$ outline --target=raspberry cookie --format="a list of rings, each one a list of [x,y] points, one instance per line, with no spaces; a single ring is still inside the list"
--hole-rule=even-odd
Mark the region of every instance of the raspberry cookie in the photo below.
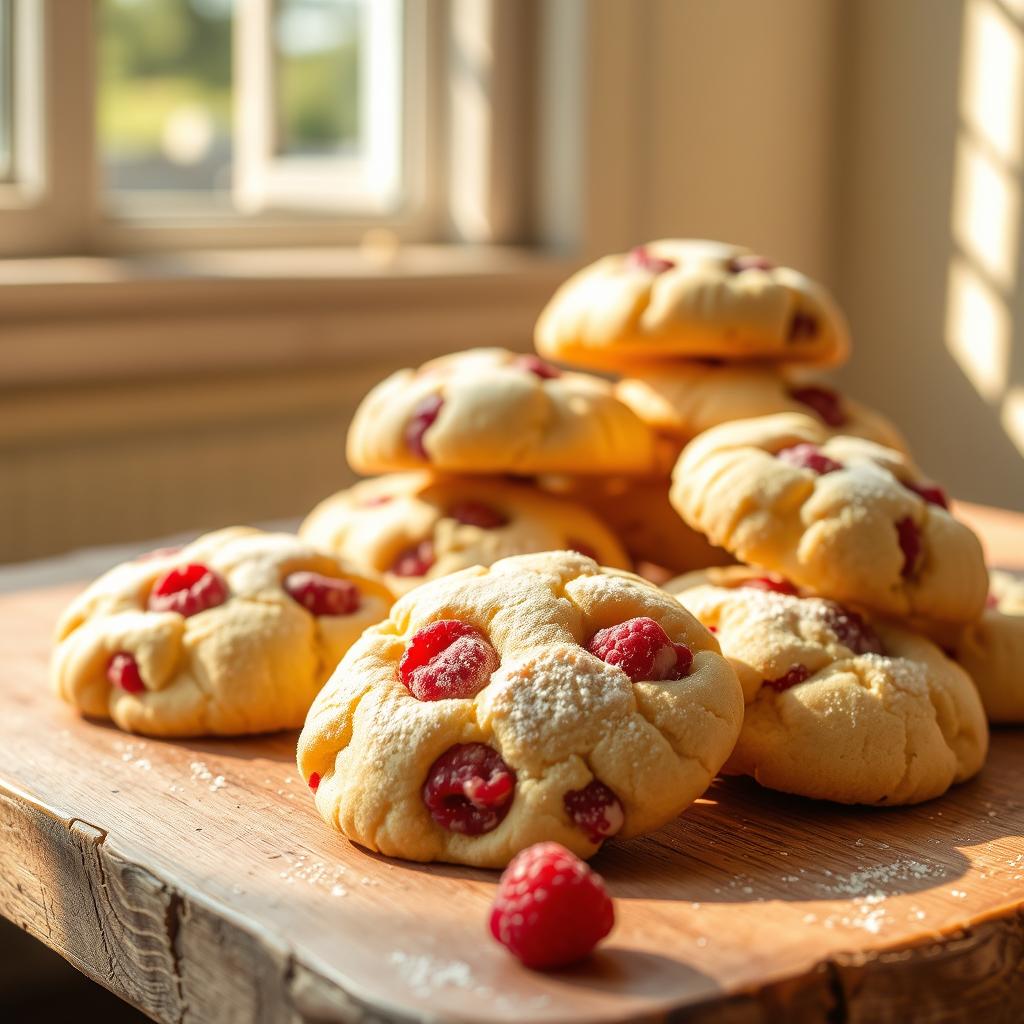
[[[801,596],[792,583],[745,568],[711,570],[705,578],[717,582],[694,586],[692,577],[668,585],[716,636],[740,677],[747,703],[742,732],[724,771],[749,775],[765,786],[794,794],[846,803],[889,805],[914,803],[935,797],[980,771],[988,748],[987,724],[978,694],[967,674],[926,638],[825,599]]]
[[[987,591],[987,575],[980,543],[971,530],[950,515],[943,490],[925,479],[905,455],[862,439],[835,435],[817,420],[797,413],[725,423],[700,435],[684,449],[673,475],[671,502],[689,524],[742,561],[775,571],[823,596],[869,607],[881,613],[967,623],[981,614]]]
[[[552,475],[538,478],[538,485],[554,494],[561,494],[585,506],[611,527],[633,560],[651,563],[675,573],[711,566],[730,564],[735,560],[720,548],[713,547],[705,537],[685,524],[668,500],[669,484],[668,479],[615,477],[573,477]]]
[[[393,599],[385,586],[291,536],[238,527],[207,534],[181,549],[167,549],[115,567],[74,599],[59,621],[52,665],[53,686],[58,694],[90,717],[112,719],[121,729],[156,736],[225,735],[272,731],[301,725],[311,701],[338,661],[367,626],[385,617]]]
[[[930,629],[930,634],[969,674],[976,685],[989,720],[995,723],[1016,724],[1024,723],[1024,579],[994,569],[990,574],[990,594],[986,609],[978,619],[958,632]]]
[[[535,356],[517,354],[499,349],[475,349],[432,360],[417,370],[400,370],[373,389],[358,408],[348,434],[348,459],[355,471],[369,474],[430,467],[439,472],[532,474],[551,472],[644,474],[653,470],[655,442],[651,430],[615,396],[609,382],[584,374],[563,372]]]
[[[381,853],[422,861],[441,860],[485,867],[503,867],[520,849],[550,839],[588,857],[611,835],[627,837],[655,829],[673,818],[703,792],[731,750],[740,729],[744,699],[735,675],[711,636],[674,598],[632,574],[605,568],[574,552],[550,552],[511,558],[426,583],[398,600],[389,619],[367,631],[348,653],[314,702],[298,745],[298,765],[325,820],[357,843]]]
[[[546,357],[598,368],[628,370],[638,361],[708,358],[731,360],[771,360],[831,366],[845,361],[849,347],[847,327],[839,309],[822,286],[793,269],[778,266],[744,248],[711,241],[666,239],[649,243],[626,254],[609,255],[578,272],[561,286],[542,312],[535,329],[536,349]]]
[[[744,365],[717,365],[704,362],[692,362],[657,368],[649,367],[632,371],[632,376],[619,382],[616,387],[617,395],[660,435],[683,445],[700,433],[725,422],[788,412],[811,414],[834,433],[864,438],[903,452],[909,451],[906,441],[898,430],[886,417],[844,396],[820,380],[787,375],[772,367]]]
[[[306,519],[299,534],[313,545],[381,572],[392,591],[402,593],[428,580],[474,565],[489,565],[503,557],[547,550],[572,549],[591,556],[602,565],[627,568],[630,560],[617,540],[602,522],[580,505],[544,494],[530,487],[486,477],[443,478],[424,472],[391,475],[364,481],[323,501]]]

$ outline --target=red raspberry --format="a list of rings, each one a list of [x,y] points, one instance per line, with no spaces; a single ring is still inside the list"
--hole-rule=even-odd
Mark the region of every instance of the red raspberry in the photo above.
[[[649,253],[645,247],[639,246],[631,250],[627,258],[627,265],[631,268],[644,270],[657,275],[665,272],[675,267],[675,261],[655,256]]]
[[[902,482],[905,487],[915,493],[927,502],[949,510],[949,499],[946,493],[942,487],[933,483],[919,483]]]
[[[470,500],[463,500],[453,505],[448,511],[447,515],[462,524],[474,526],[484,529],[495,529],[506,525],[508,520],[501,512],[481,502]]]
[[[601,877],[563,846],[552,841],[530,846],[514,858],[501,876],[490,915],[490,929],[492,936],[528,967],[542,969],[569,965],[586,957],[614,926],[614,906]]]
[[[407,446],[418,457],[429,461],[429,457],[423,442],[424,435],[437,419],[443,405],[443,399],[438,395],[429,395],[424,398],[414,407],[412,415],[406,425],[404,435]]]
[[[649,617],[637,617],[614,626],[599,630],[586,645],[588,651],[607,663],[621,668],[633,682],[676,680],[685,677],[689,672],[694,657],[686,645],[672,642],[661,625]]]
[[[106,676],[110,684],[130,693],[140,693],[146,689],[136,660],[129,652],[117,652],[109,660],[106,671]]]
[[[765,271],[773,270],[777,265],[762,256],[750,254],[751,255],[743,255],[731,258],[728,263],[727,268],[731,273],[738,273],[748,270],[755,269]]]
[[[172,611],[188,617],[222,604],[228,599],[228,587],[222,577],[202,564],[193,563],[170,570],[157,580],[149,594],[148,609],[155,611]]]
[[[782,676],[773,680],[765,680],[763,684],[778,692],[782,692],[807,680],[811,676],[811,672],[805,665],[799,664],[794,666]]]
[[[297,602],[315,616],[340,616],[352,614],[360,607],[361,597],[358,587],[349,580],[331,577],[309,571],[296,571],[285,577],[282,585],[284,590]]]
[[[400,553],[393,564],[390,571],[396,575],[404,577],[413,577],[424,576],[432,567],[435,561],[433,541],[426,539]]]
[[[562,376],[562,371],[558,368],[535,355],[527,354],[518,357],[515,363],[518,367],[529,372],[542,379],[554,379]]]
[[[921,543],[920,532],[917,526],[910,517],[905,517],[895,523],[900,548],[904,556],[904,561],[901,570],[901,574],[905,579],[913,576],[916,570],[921,553]]]
[[[618,832],[624,823],[624,813],[621,803],[612,790],[596,779],[582,789],[567,792],[564,796],[564,805],[569,816],[577,827],[581,829],[593,843],[598,843]]]
[[[359,503],[359,507],[365,508],[382,506],[383,505],[391,502],[394,496],[390,495],[379,495],[366,499]]]
[[[991,592],[986,595],[985,608],[989,610],[997,610],[999,607],[999,599],[997,595]]]
[[[511,806],[516,783],[515,774],[495,750],[483,743],[468,743],[453,746],[438,758],[429,769],[422,793],[423,800],[434,821],[447,830],[467,835],[478,835],[491,831],[501,823]]]
[[[497,652],[475,627],[457,620],[440,620],[431,623],[414,634],[404,652],[399,665],[399,679],[419,701],[472,697],[486,686],[499,663]]]
[[[835,634],[837,640],[856,654],[866,654],[871,653],[881,655],[885,653],[881,639],[872,627],[857,613],[833,602],[815,602],[815,607],[828,628]]]
[[[841,396],[834,390],[819,386],[807,386],[789,389],[788,395],[796,401],[811,408],[826,425],[833,427],[840,427],[848,422],[848,418],[843,408]]]
[[[743,581],[741,585],[744,588],[778,593],[790,596],[799,597],[799,591],[793,583],[786,579],[765,576],[751,578]]]
[[[314,772],[309,776],[308,783],[309,787],[314,793],[318,790],[321,780],[320,773]]]
[[[805,339],[812,339],[818,334],[819,326],[817,318],[812,314],[797,310],[792,316],[787,337],[788,341],[795,342]]]
[[[809,443],[802,443],[779,450],[776,454],[776,458],[789,465],[810,470],[818,475],[824,475],[842,469],[843,465],[823,454],[817,445]]]

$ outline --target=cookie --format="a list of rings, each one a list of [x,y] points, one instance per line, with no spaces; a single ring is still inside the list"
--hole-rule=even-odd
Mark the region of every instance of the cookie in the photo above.
[[[179,549],[166,549],[111,569],[72,601],[59,621],[52,663],[52,684],[57,693],[87,716],[113,720],[121,729],[154,736],[232,735],[300,727],[313,698],[346,651],[367,626],[383,619],[393,601],[390,592],[379,582],[291,536],[237,527],[208,534]]]
[[[916,616],[965,624],[978,618],[987,594],[987,575],[980,543],[971,530],[950,515],[943,490],[925,479],[905,455],[862,439],[835,435],[816,419],[798,414],[779,415],[722,424],[698,436],[683,450],[674,472],[670,500],[686,521],[742,562],[773,570],[821,595],[898,617]]]
[[[537,351],[545,357],[597,368],[629,370],[636,362],[704,358],[732,361],[763,360],[819,365],[838,365],[845,360],[849,350],[848,331],[841,312],[824,288],[796,270],[776,265],[744,248],[712,241],[667,239],[650,243],[625,254],[608,255],[575,274],[559,288],[540,315],[534,332]]]
[[[561,371],[536,357],[491,348],[470,350],[432,360],[417,370],[399,370],[368,393],[355,414],[348,436],[348,461],[357,472],[369,474],[429,467],[438,472],[534,475],[549,472],[642,474],[652,471],[655,455],[654,435],[630,409],[617,399],[609,382],[589,375]]]
[[[752,776],[764,786],[793,794],[845,803],[888,805],[915,803],[935,797],[979,772],[987,753],[988,731],[982,704],[968,674],[927,639],[904,628],[824,599],[800,596],[793,584],[744,567],[708,572],[704,578],[717,582],[693,585],[693,577],[667,585],[714,633],[741,680],[747,702],[742,732],[724,771]]]
[[[609,836],[631,837],[669,822],[704,791],[730,752],[741,726],[743,699],[737,678],[712,637],[674,598],[645,581],[570,551],[514,557],[428,582],[398,599],[388,620],[368,630],[350,650],[313,704],[298,744],[298,766],[325,820],[355,842],[379,853],[422,861],[442,860],[483,867],[502,867],[520,850],[539,841],[554,840],[583,856],[591,856]]]
[[[300,535],[311,544],[379,572],[394,593],[403,593],[425,581],[474,565],[487,565],[511,555],[570,548],[593,557],[599,564],[624,568],[630,565],[627,554],[607,526],[579,504],[551,496],[529,486],[487,477],[436,477],[426,472],[411,472],[367,480],[328,498],[314,509],[300,529]]]
[[[932,627],[929,631],[937,643],[967,671],[976,685],[989,720],[994,723],[1009,724],[1024,724],[1024,578],[993,569],[990,573],[990,596],[986,607],[979,619],[957,631]]]
[[[585,506],[611,527],[634,562],[647,562],[677,573],[710,566],[730,564],[735,560],[724,551],[711,545],[706,538],[685,523],[668,500],[669,480],[660,478],[598,477],[575,477],[550,475],[538,478],[538,486],[555,494],[561,494]]]
[[[759,365],[718,365],[705,362],[691,362],[656,368],[649,367],[637,369],[616,385],[616,394],[660,435],[682,445],[701,433],[724,422],[789,412],[810,414],[835,433],[864,438],[904,452],[909,450],[903,435],[885,416],[843,395],[819,379],[785,374],[775,367]]]

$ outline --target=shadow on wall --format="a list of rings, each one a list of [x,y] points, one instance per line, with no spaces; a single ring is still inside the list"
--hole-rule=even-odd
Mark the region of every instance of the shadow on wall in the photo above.
[[[855,363],[844,375],[852,390],[876,400],[904,425],[923,466],[962,497],[1024,509],[1024,281],[1022,277],[1022,183],[1024,179],[1024,0],[977,0],[940,4],[919,0],[894,5],[872,1],[846,7],[852,44],[844,97],[843,175],[840,185],[841,233],[840,290],[861,343]]]

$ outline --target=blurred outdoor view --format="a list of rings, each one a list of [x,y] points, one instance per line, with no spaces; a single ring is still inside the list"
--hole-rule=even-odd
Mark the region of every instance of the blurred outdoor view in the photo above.
[[[213,202],[230,203],[233,141],[233,109],[238,71],[232,50],[236,18],[244,16],[243,3],[231,0],[100,0],[97,24],[98,92],[97,115],[101,165],[107,194],[159,191],[207,195]],[[284,156],[334,155],[353,152],[360,143],[360,37],[367,0],[274,0],[268,53],[256,57],[266,60],[274,103],[265,115],[272,120],[276,154]],[[0,166],[2,170],[3,141],[0,137]]]

